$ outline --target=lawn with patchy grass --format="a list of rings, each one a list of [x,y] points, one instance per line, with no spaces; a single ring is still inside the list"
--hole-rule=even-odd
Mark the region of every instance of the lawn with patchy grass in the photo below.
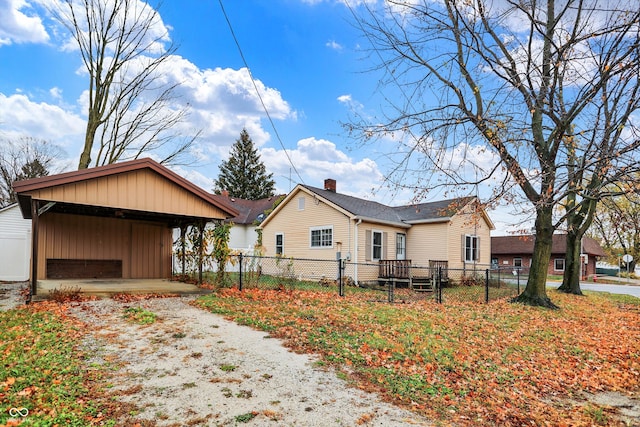
[[[198,299],[197,305],[240,323],[267,331],[297,351],[319,353],[325,363],[335,366],[358,387],[376,392],[443,425],[498,425],[502,426],[547,425],[560,426],[623,425],[608,407],[599,407],[586,402],[583,392],[615,391],[637,395],[640,389],[640,300],[630,297],[590,294],[584,298],[552,292],[552,299],[563,309],[555,311],[509,303],[505,300],[484,304],[452,304],[440,305],[430,302],[391,305],[365,301],[361,298],[339,298],[329,293],[307,291],[227,290]]]
[[[109,420],[108,411],[92,398],[102,394],[96,387],[100,387],[101,370],[88,368],[79,349],[83,334],[82,327],[65,315],[65,306],[54,303],[39,303],[28,307],[0,312],[0,399],[0,426],[20,425],[27,426],[59,426],[116,425],[115,421]]]

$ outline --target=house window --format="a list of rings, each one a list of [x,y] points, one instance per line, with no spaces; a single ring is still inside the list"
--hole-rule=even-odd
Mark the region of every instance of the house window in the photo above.
[[[516,267],[522,267],[522,258],[517,257],[519,258],[513,258],[513,266]]]
[[[298,200],[298,210],[302,211],[303,210],[305,209],[305,198],[303,197],[299,197]]]
[[[284,234],[282,233],[276,233],[275,238],[275,251],[276,255],[283,255],[284,253]]]
[[[406,258],[406,234],[402,233],[397,233],[396,236],[396,259],[401,260],[407,259]]]
[[[464,235],[464,262],[475,262],[479,261],[479,237],[474,235]]]
[[[554,261],[554,270],[557,271],[564,271],[565,267],[565,259],[563,258],[556,258]]]
[[[491,267],[494,268],[498,268],[499,266],[499,262],[498,258],[492,258],[491,261]]]
[[[383,233],[378,231],[372,231],[372,260],[378,260],[382,259],[382,254],[383,244],[382,246],[383,238]]]
[[[310,233],[310,240],[312,248],[325,248],[333,246],[333,232],[332,227],[317,227],[315,228],[311,228]]]

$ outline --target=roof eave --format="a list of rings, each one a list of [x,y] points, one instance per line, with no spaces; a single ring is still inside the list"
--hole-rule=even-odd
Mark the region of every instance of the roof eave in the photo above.
[[[437,223],[450,222],[452,218],[450,217],[442,217],[442,218],[420,219],[418,220],[406,221],[407,224],[413,225],[426,224]]]
[[[408,223],[385,220],[364,216],[357,215],[352,218],[355,220],[361,220],[365,222],[375,223],[380,224],[393,226],[401,228],[409,229],[412,225]]]

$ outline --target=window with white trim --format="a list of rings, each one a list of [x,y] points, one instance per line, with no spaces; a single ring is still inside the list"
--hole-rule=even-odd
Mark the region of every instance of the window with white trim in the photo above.
[[[283,255],[284,253],[284,233],[276,233],[275,236],[275,251],[276,255]]]
[[[333,228],[324,226],[322,227],[314,227],[310,229],[310,248],[328,248],[333,247]]]
[[[556,258],[554,261],[554,270],[557,271],[564,271],[565,269],[565,259],[563,258]]]
[[[479,237],[475,235],[465,235],[464,240],[464,262],[475,262],[479,261]]]
[[[379,231],[372,231],[372,240],[371,244],[372,250],[372,260],[376,261],[382,259],[383,247],[383,233]]]
[[[521,267],[523,266],[522,262],[522,258],[518,257],[513,259],[513,266],[516,267]]]

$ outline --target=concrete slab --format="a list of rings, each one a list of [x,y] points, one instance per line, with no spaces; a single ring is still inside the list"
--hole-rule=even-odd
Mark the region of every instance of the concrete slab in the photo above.
[[[188,295],[198,295],[210,293],[210,290],[200,288],[195,285],[182,282],[172,281],[165,279],[61,279],[59,280],[38,280],[37,289],[37,293],[33,298],[42,299],[46,299],[51,291],[55,289],[62,290],[66,289],[71,290],[79,288],[81,293],[90,296],[109,297],[113,295],[121,293],[136,294],[165,294]]]

